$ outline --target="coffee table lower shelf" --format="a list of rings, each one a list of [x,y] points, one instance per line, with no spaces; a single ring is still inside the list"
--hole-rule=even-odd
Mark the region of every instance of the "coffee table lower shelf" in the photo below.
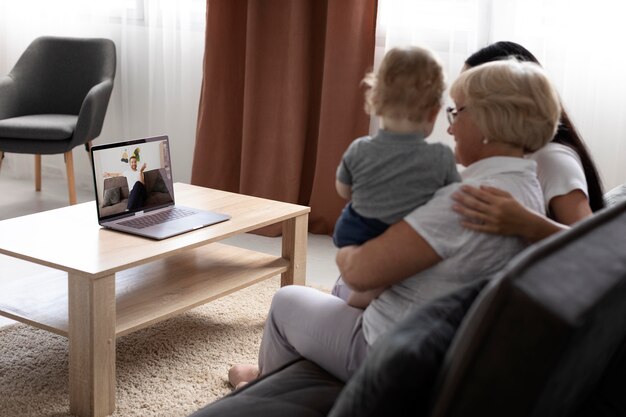
[[[175,316],[193,308],[286,271],[288,267],[288,261],[280,257],[252,251],[218,243],[212,243],[204,246],[116,273],[116,337],[122,336]],[[11,271],[11,276],[0,277],[0,315],[67,337],[68,333],[68,273],[0,254],[0,264],[2,271]]]

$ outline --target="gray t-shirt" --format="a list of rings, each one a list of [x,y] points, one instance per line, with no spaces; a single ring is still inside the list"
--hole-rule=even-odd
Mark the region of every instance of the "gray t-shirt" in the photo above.
[[[422,135],[395,133],[381,129],[375,137],[360,137],[351,143],[337,169],[337,180],[351,187],[352,195],[351,199],[352,207],[359,215],[380,220],[385,223],[392,224],[400,220],[413,209],[427,202],[439,188],[460,180],[453,153],[449,147],[438,143],[428,144]]]
[[[512,257],[528,246],[521,238],[475,232],[465,228],[460,223],[460,216],[452,210],[453,202],[449,196],[462,184],[451,184],[437,192],[429,202],[407,215],[404,220],[411,225],[418,234],[423,237],[442,259],[439,263],[388,288],[366,308],[363,318],[363,328],[365,339],[370,345],[415,307],[420,306],[433,299],[449,293],[477,279],[490,278],[503,269]],[[481,184],[490,185],[507,191],[524,206],[544,214],[543,194],[536,173],[536,163],[531,160],[509,157],[493,157],[478,161],[465,169],[462,174],[464,184],[477,185]]]

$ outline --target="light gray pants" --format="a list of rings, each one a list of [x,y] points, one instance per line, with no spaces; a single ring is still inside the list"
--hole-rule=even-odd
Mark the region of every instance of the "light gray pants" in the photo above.
[[[349,306],[344,300],[309,287],[292,285],[281,288],[274,296],[265,326],[259,356],[259,367],[262,375],[272,372],[288,362],[301,356],[317,364],[341,380],[346,381],[355,372],[366,356],[368,347],[363,335],[361,326],[363,310]]]
[[[341,274],[337,279],[331,291],[332,295],[333,295],[342,299],[347,302],[349,296],[351,292],[351,289],[347,286],[343,280]]]

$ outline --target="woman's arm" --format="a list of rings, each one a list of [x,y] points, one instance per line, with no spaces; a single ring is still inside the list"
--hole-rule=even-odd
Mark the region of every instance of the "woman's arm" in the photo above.
[[[483,186],[479,188],[465,185],[451,197],[457,202],[452,208],[464,217],[463,226],[476,231],[502,235],[516,235],[524,238],[531,242],[537,242],[553,234],[566,229],[572,224],[592,214],[587,199],[582,191],[576,190],[562,196],[554,197],[550,202],[550,209],[557,221],[553,221],[541,214],[528,209],[515,200],[509,193],[493,187]]]
[[[557,222],[566,225],[571,225],[593,214],[589,204],[589,200],[582,190],[578,189],[563,195],[554,197],[549,202],[550,211]]]
[[[359,246],[345,246],[338,251],[336,260],[343,279],[351,288],[361,292],[381,288],[385,288],[434,265],[442,260],[432,247],[405,221],[399,221],[391,226],[381,235]]]
[[[385,291],[386,287],[382,287],[375,289],[361,292],[361,291],[352,290],[349,295],[347,301],[348,305],[359,308],[364,309],[377,297],[383,292]]]

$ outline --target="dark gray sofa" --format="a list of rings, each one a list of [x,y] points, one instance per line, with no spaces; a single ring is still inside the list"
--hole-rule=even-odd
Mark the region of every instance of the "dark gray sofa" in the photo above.
[[[626,416],[626,202],[622,202],[563,232],[531,247],[515,258],[500,275],[489,283],[476,283],[413,312],[401,323],[372,347],[366,361],[346,385],[305,359],[298,360],[197,411],[192,417],[235,416],[419,416],[447,417],[456,416]]]

